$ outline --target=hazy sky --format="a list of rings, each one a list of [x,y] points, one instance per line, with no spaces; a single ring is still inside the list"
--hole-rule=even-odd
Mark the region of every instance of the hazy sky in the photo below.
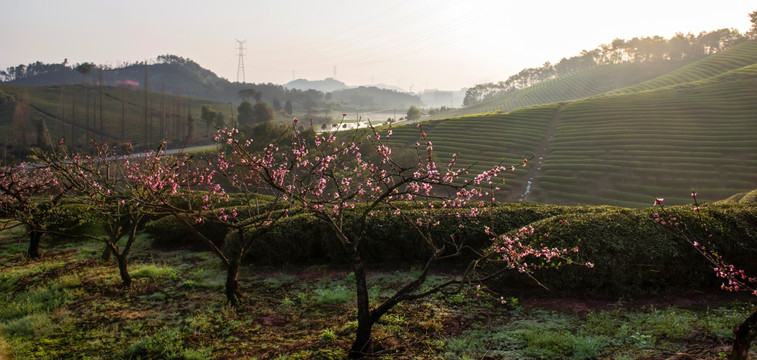
[[[124,0],[0,0],[3,14],[0,29],[4,39],[0,48],[0,68],[37,61],[78,63],[88,61],[113,65],[154,58],[161,54],[173,54],[188,58],[232,81],[237,79],[238,55],[235,39],[246,40],[245,81],[284,84],[295,77],[317,80],[333,76],[349,85],[383,83],[417,91],[428,88],[457,89],[483,82],[503,80],[522,69],[561,60],[615,39],[657,35],[669,37],[678,31],[696,33],[729,27],[745,32],[750,26],[748,13],[757,9],[757,3],[753,0],[698,1],[638,0],[634,1],[496,0],[272,0],[266,1]]]

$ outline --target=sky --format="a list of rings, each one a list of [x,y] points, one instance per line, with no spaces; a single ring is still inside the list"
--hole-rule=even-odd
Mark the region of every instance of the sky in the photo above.
[[[230,81],[238,81],[239,53],[237,40],[244,41],[244,78],[245,82],[284,84],[296,78],[315,80],[333,77],[349,85],[386,84],[417,92],[427,89],[456,90],[480,83],[504,80],[524,68],[537,67],[548,61],[555,63],[616,39],[659,35],[668,38],[679,32],[696,34],[723,28],[735,28],[743,33],[750,28],[749,13],[757,9],[755,0],[699,1],[638,0],[634,1],[496,0],[276,0],[265,1],[130,0],[0,0],[3,16],[0,31],[5,36],[0,49],[0,68],[35,62],[60,63],[67,58],[70,64],[86,62],[116,66],[122,63],[153,59],[162,54],[171,54],[190,59]]]

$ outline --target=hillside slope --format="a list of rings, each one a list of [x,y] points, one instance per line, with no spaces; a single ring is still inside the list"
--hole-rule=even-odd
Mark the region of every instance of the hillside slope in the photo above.
[[[479,113],[496,111],[509,112],[522,107],[575,100],[598,95],[640,83],[661,76],[686,64],[682,62],[659,62],[657,63],[634,63],[599,65],[564,75],[554,79],[548,80],[527,88],[507,93],[501,96],[481,102],[471,106],[436,114],[432,118],[438,119],[462,116]]]
[[[0,83],[0,91],[11,96],[13,100],[0,102],[0,143],[18,148],[25,142],[29,145],[35,145],[39,122],[43,121],[50,134],[55,138],[65,138],[68,145],[83,146],[92,135],[99,140],[106,140],[116,143],[130,142],[136,145],[148,143],[157,144],[166,139],[173,148],[189,144],[212,142],[208,136],[208,125],[200,118],[202,105],[209,104],[214,110],[222,112],[227,120],[232,116],[232,105],[206,100],[153,92],[147,92],[148,112],[145,111],[145,92],[138,89],[104,86],[101,98],[99,87],[89,85],[21,86]],[[20,117],[26,119],[26,141],[23,140],[18,111],[19,101],[25,98],[27,106],[26,115]],[[193,119],[191,127],[187,119],[190,113]],[[102,122],[100,101],[102,97]]]
[[[689,63],[684,61],[672,62],[629,63],[594,66],[583,70],[566,74],[551,80],[545,81],[524,89],[511,92],[470,106],[435,114],[432,119],[441,119],[495,111],[509,112],[521,107],[575,100],[607,94],[629,93],[643,91],[705,79],[752,64],[757,63],[757,40],[743,42],[726,50]]]
[[[533,157],[527,168],[517,170],[505,187],[507,199],[562,204],[607,204],[634,207],[650,207],[653,197],[665,197],[667,203],[688,203],[690,189],[695,188],[704,200],[713,201],[757,188],[757,87],[757,42],[753,41],[723,52],[721,56],[702,60],[689,66],[689,73],[682,68],[673,78],[696,80],[674,84],[662,82],[656,88],[608,94],[569,102],[524,108],[508,113],[489,113],[424,123],[442,162],[449,160],[452,152],[458,152],[458,163],[477,162],[476,169],[490,167],[505,158],[516,165],[525,157]],[[395,146],[408,146],[418,141],[417,129],[408,127],[394,129]]]

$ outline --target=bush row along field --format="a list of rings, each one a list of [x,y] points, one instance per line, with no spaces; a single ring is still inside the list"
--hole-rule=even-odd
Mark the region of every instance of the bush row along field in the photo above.
[[[193,241],[176,231],[169,219],[154,222],[147,230],[153,240],[141,236],[133,254],[135,283],[131,290],[121,290],[115,265],[98,260],[103,244],[70,239],[50,239],[44,243],[46,254],[42,260],[26,260],[20,234],[0,233],[0,328],[15,358],[117,358],[216,359],[245,358],[343,359],[356,325],[353,275],[339,265],[335,246],[311,216],[293,217],[258,242],[239,277],[246,296],[237,309],[225,306],[222,293],[225,271],[210,253],[190,250]],[[579,246],[576,261],[595,261],[595,269],[564,265],[559,271],[545,270],[535,275],[553,290],[549,293],[535,292],[535,284],[512,273],[485,284],[507,296],[509,305],[503,306],[498,299],[476,298],[474,290],[452,295],[436,295],[416,303],[403,303],[381,320],[375,334],[380,359],[410,358],[435,359],[481,358],[487,356],[506,358],[581,359],[655,356],[704,348],[713,359],[719,355],[718,344],[730,341],[732,327],[755,309],[746,302],[728,303],[737,297],[721,297],[726,303],[708,300],[691,309],[669,306],[663,300],[655,306],[634,307],[615,300],[638,296],[647,298],[670,289],[701,289],[717,284],[711,270],[691,247],[653,221],[652,209],[635,210],[610,207],[575,207],[509,204],[495,207],[492,221],[497,231],[510,232],[525,225],[534,226],[536,235],[528,241],[555,246]],[[405,265],[414,255],[412,230],[400,219],[389,217],[373,219],[371,239],[364,250],[378,271],[371,272],[371,297],[386,298],[415,271]],[[704,205],[701,213],[722,253],[750,271],[755,270],[757,212],[756,203],[725,203]],[[528,298],[576,293],[595,296],[602,305],[591,311],[572,311],[532,308]],[[689,207],[671,207],[671,211],[687,224],[695,221],[696,215]],[[463,234],[474,245],[486,247],[486,239],[471,226]],[[430,287],[459,265],[445,263],[431,276]],[[441,223],[441,230],[458,223],[453,221]],[[532,294],[521,302],[510,297]]]
[[[429,122],[425,127],[444,161],[455,151],[461,159],[476,162],[483,169],[505,158],[512,164],[532,153],[544,158],[541,165],[532,162],[529,166],[539,169],[535,173],[519,170],[503,189],[513,192],[507,198],[518,199],[528,179],[532,181],[531,191],[525,200],[561,204],[607,204],[630,207],[648,207],[653,196],[664,197],[677,204],[687,203],[690,188],[695,188],[709,201],[754,188],[757,183],[757,122],[757,41],[750,41],[692,64],[655,84],[663,87],[645,91],[650,85],[626,92],[563,103],[524,108],[508,113],[490,113]],[[393,144],[400,146],[418,141],[417,130],[398,127],[393,131],[400,140]],[[492,144],[485,137],[498,140]]]

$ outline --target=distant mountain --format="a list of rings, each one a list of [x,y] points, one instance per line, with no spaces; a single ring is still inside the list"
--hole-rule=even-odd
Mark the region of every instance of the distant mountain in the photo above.
[[[323,80],[315,80],[299,79],[291,81],[283,86],[288,89],[307,90],[315,90],[320,91],[326,93],[349,88],[346,84],[333,78],[327,78]]]
[[[381,83],[376,84],[364,85],[367,87],[375,87],[380,89],[384,89],[397,91],[400,92],[407,92],[406,90],[400,87]]]

